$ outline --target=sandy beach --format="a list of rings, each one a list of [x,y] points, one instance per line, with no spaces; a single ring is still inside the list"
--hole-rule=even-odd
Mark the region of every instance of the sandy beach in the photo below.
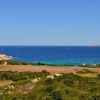
[[[14,71],[23,72],[27,71],[34,72],[39,72],[43,70],[45,70],[53,74],[54,73],[71,73],[85,69],[88,69],[95,72],[100,72],[100,68],[90,68],[75,66],[43,66],[29,65],[8,65],[4,66],[0,66],[0,71]]]

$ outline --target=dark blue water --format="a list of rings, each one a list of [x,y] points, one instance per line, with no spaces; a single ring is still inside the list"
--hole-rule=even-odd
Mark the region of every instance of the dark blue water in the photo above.
[[[64,64],[77,65],[85,63],[86,64],[95,64],[100,63],[100,47],[97,47],[93,46],[95,47],[77,46],[0,46],[0,53],[6,54],[14,57],[13,60],[16,61],[30,62],[34,63],[38,62],[52,64]]]

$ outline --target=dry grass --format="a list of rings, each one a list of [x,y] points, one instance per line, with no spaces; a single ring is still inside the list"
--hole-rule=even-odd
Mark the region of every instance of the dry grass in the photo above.
[[[0,80],[0,87],[11,84],[14,82],[10,80]]]
[[[27,71],[34,72],[39,72],[43,70],[45,70],[53,74],[54,73],[72,73],[86,69],[90,70],[91,71],[100,73],[100,68],[85,68],[87,67],[83,68],[85,67],[73,66],[42,66],[28,65],[7,65],[5,66],[0,66],[0,71],[14,71],[23,72]]]
[[[87,73],[83,74],[76,74],[83,77],[96,78],[97,77],[97,73]]]

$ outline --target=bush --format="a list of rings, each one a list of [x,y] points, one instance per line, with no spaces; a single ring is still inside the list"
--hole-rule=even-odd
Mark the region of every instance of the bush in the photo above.
[[[99,94],[95,95],[94,95],[88,98],[88,100],[100,100],[100,94],[98,95]]]
[[[11,80],[15,81],[24,80],[37,77],[43,77],[49,75],[50,73],[46,71],[38,72],[33,72],[35,73],[31,72],[18,72],[4,71],[6,72],[2,71],[0,73],[0,79],[7,80]]]
[[[73,86],[74,84],[73,80],[69,79],[67,79],[63,81],[64,85],[69,86]]]
[[[54,100],[63,100],[63,92],[58,90],[52,92],[52,97],[53,95]]]
[[[89,91],[91,92],[95,92],[99,90],[100,92],[100,87],[98,86],[94,86],[90,88]]]
[[[49,85],[54,83],[54,80],[50,78],[49,78],[47,79],[46,79],[45,83]]]
[[[100,81],[100,74],[98,74],[97,76],[97,80],[98,78]]]
[[[54,87],[52,86],[47,86],[46,91],[48,92],[52,92],[54,89]]]
[[[7,79],[5,80],[11,80],[15,81],[24,80],[29,78],[33,78],[34,74],[33,76],[33,73],[29,72],[12,72],[8,71],[6,72],[0,72],[0,79],[5,79],[3,80]]]
[[[71,91],[68,87],[65,91],[66,94],[70,94]]]

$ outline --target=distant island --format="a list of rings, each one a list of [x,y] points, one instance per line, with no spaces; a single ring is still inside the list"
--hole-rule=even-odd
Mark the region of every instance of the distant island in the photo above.
[[[95,44],[92,46],[100,46],[100,44]]]

